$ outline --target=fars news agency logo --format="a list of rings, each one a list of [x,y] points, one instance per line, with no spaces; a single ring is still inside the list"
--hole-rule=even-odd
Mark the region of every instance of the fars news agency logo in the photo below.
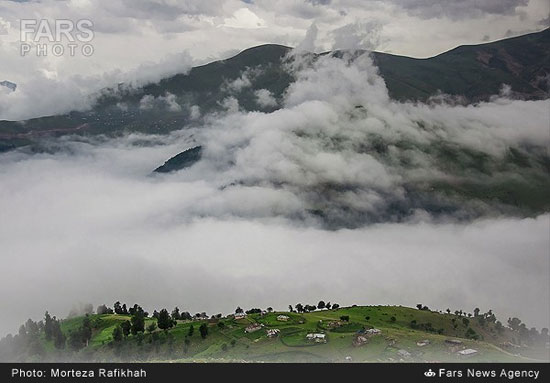
[[[90,19],[81,19],[77,21],[66,19],[57,19],[53,20],[41,19],[20,19],[20,52],[21,56],[35,55],[39,57],[54,56],[58,57],[63,56],[68,56],[73,57],[79,55],[86,57],[92,56],[94,52],[94,47],[92,42],[94,38],[93,23]]]
[[[424,376],[429,377],[435,377],[436,375],[436,373],[431,369],[428,370],[424,372]]]

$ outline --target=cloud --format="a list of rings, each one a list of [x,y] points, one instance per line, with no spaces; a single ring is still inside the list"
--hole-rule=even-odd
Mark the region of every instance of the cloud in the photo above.
[[[266,89],[260,89],[254,92],[257,98],[256,100],[257,104],[261,106],[262,107],[273,107],[277,106],[277,102],[270,91]]]
[[[32,64],[20,57],[11,55],[5,60],[13,62],[13,65],[21,64],[21,77],[16,77],[15,81],[18,85],[17,91],[12,93],[0,94],[0,119],[13,120],[20,120],[40,116],[66,113],[75,110],[86,110],[92,107],[96,98],[103,90],[116,84],[124,84],[125,88],[138,87],[150,83],[156,82],[163,78],[179,73],[185,73],[191,68],[193,61],[188,52],[179,52],[181,53],[168,55],[162,60],[155,62],[145,62],[134,68],[125,72],[116,70],[98,75],[65,75],[58,70],[54,64],[43,67],[36,71],[32,71]],[[43,97],[46,93],[50,97]]]
[[[266,27],[265,21],[260,18],[248,8],[241,8],[234,12],[231,18],[226,18],[223,25],[227,27],[236,28],[249,29],[253,29]]]
[[[354,49],[375,50],[380,44],[380,32],[383,26],[378,22],[373,21],[369,22],[357,22],[348,24],[331,32],[334,37],[334,42],[333,49],[349,50]]]
[[[486,1],[466,0],[447,0],[436,2],[428,0],[393,0],[394,3],[402,7],[412,14],[421,18],[446,17],[452,19],[459,19],[471,17],[481,17],[486,14],[499,15],[511,15],[516,14],[517,8],[527,6],[530,0],[490,0]]]
[[[307,30],[304,39],[296,47],[297,52],[303,51],[308,52],[315,52],[316,47],[315,44],[317,38],[318,32],[318,28],[316,24],[312,23],[310,27]]]
[[[161,138],[134,136],[97,145],[71,143],[72,152],[28,156],[14,153],[0,156],[0,206],[4,215],[0,225],[2,276],[0,284],[0,333],[15,332],[20,324],[29,317],[40,319],[46,310],[63,318],[76,302],[111,303],[119,299],[130,304],[140,303],[150,310],[176,306],[189,311],[232,312],[236,306],[285,308],[290,304],[328,299],[341,304],[402,304],[410,306],[420,302],[437,309],[493,309],[501,319],[517,315],[530,326],[548,326],[548,234],[550,216],[542,215],[535,219],[491,219],[470,223],[437,225],[429,223],[383,224],[352,230],[329,231],[271,218],[263,220],[238,218],[227,214],[223,205],[230,202],[243,209],[264,209],[268,215],[273,206],[283,209],[299,202],[270,189],[268,194],[251,189],[242,193],[234,190],[225,196],[205,181],[181,182],[181,177],[147,178],[151,162],[159,162],[192,142],[184,137]],[[218,196],[224,203],[209,209],[220,209],[216,218],[192,217],[187,212],[210,196]],[[143,146],[144,139],[151,140],[149,146]]]
[[[160,108],[164,108],[169,111],[174,112],[182,111],[182,107],[177,103],[177,97],[169,92],[165,92],[167,93],[163,96],[155,97],[151,95],[147,95],[143,96],[139,103],[139,109],[144,110],[148,110]]]

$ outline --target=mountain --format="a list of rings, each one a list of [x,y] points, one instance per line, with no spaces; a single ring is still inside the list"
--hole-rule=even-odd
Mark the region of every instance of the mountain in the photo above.
[[[219,315],[208,317],[205,313],[194,316],[178,312],[175,320],[166,313],[165,318],[149,316],[136,304],[133,309],[143,313],[140,329],[130,331],[131,313],[118,313],[92,314],[60,320],[49,318],[51,334],[48,338],[46,327],[29,319],[16,336],[8,336],[0,340],[0,362],[50,361],[132,361],[213,362],[425,362],[433,361],[452,362],[548,362],[548,351],[544,348],[549,336],[547,330],[528,329],[518,318],[510,319],[506,327],[498,321],[492,312],[467,314],[460,311],[444,313],[430,310],[426,306],[416,309],[399,306],[354,306],[342,308],[319,309],[308,304],[306,312],[275,312],[253,309],[241,314]],[[123,336],[125,322],[128,332]]]
[[[470,102],[486,100],[492,95],[498,94],[503,83],[509,85],[516,96],[528,99],[543,99],[550,96],[550,28],[544,31],[484,44],[460,46],[449,51],[428,59],[419,59],[374,52],[375,61],[392,97],[401,100],[425,100],[439,91],[454,96],[461,96]]]
[[[11,90],[12,92],[16,90],[17,86],[15,83],[8,81],[2,81],[0,82],[0,86],[1,86],[5,87]]]
[[[154,172],[161,173],[167,173],[183,169],[191,166],[200,160],[202,151],[202,146],[197,146],[186,150],[169,159],[162,165],[154,170]]]
[[[44,137],[72,134],[105,134],[114,135],[126,132],[167,133],[189,124],[200,124],[200,116],[220,109],[222,101],[229,96],[237,98],[242,109],[269,112],[277,109],[289,84],[293,81],[293,75],[286,70],[285,59],[291,48],[279,45],[268,44],[248,49],[231,58],[192,68],[189,73],[176,75],[138,89],[126,89],[123,84],[103,91],[91,111],[30,119],[24,122],[0,121],[0,151],[38,142]],[[460,98],[465,102],[477,102],[499,93],[503,84],[509,84],[512,96],[527,99],[543,99],[549,97],[550,55],[550,28],[539,32],[485,44],[461,46],[431,58],[419,59],[377,52],[371,54],[386,83],[391,97],[397,100],[425,101],[430,97],[443,93]],[[258,105],[256,90],[265,89],[275,102]]]

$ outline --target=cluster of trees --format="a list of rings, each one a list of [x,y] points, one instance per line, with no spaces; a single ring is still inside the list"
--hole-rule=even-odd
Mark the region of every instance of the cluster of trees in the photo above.
[[[119,301],[114,304],[115,313],[120,312],[126,315],[132,315],[129,321],[127,320],[118,326],[113,330],[113,340],[117,342],[122,340],[124,336],[127,337],[130,333],[133,335],[141,334],[145,332],[145,319],[148,315],[148,313],[144,311],[142,307],[136,304],[131,308],[128,311],[125,304],[121,306]]]
[[[302,303],[297,303],[293,309],[292,305],[289,305],[289,311],[292,312],[305,313],[314,311],[318,309],[320,310],[325,309],[329,310],[331,309],[335,310],[339,308],[341,306],[338,304],[332,304],[329,302],[325,303],[322,299],[321,301],[319,301],[317,305],[313,305],[307,304],[303,305]]]
[[[81,326],[77,329],[69,332],[68,341],[69,347],[73,350],[77,351],[84,347],[88,346],[90,340],[92,336],[92,327],[90,318],[87,313],[84,319]]]
[[[549,341],[549,332],[548,328],[542,328],[540,332],[534,327],[528,329],[526,325],[517,317],[508,318],[508,326],[511,330],[517,334],[518,338],[516,341],[517,344],[525,343],[529,345],[540,343],[544,343]]]
[[[424,323],[418,323],[417,320],[411,320],[410,325],[411,329],[418,329],[424,331],[441,334],[445,333],[443,328],[437,329],[433,327],[432,323],[428,322]]]

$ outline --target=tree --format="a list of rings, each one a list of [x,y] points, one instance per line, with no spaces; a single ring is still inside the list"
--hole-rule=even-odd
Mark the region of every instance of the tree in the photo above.
[[[82,338],[81,329],[77,329],[70,332],[69,333],[68,341],[67,342],[71,350],[77,351],[84,347],[84,343],[82,342]]]
[[[112,335],[115,342],[120,342],[123,338],[123,331],[120,325],[114,328]]]
[[[326,306],[324,301],[322,300],[318,302],[317,306],[318,310],[319,308],[320,310],[325,308],[325,306]]]
[[[188,331],[188,336],[191,337],[193,335],[194,331],[194,327],[191,323],[191,325]]]
[[[309,312],[314,311],[318,308],[317,307],[316,305],[308,305],[310,304],[306,305],[306,310]]]
[[[88,313],[83,320],[82,325],[81,332],[82,340],[88,347],[89,340],[91,339],[92,335],[92,328],[90,319]]]
[[[126,337],[130,334],[131,328],[132,327],[130,321],[126,320],[121,325],[122,330],[125,337]]]
[[[422,310],[423,306],[421,303],[417,304],[416,306],[418,310]]]
[[[343,321],[348,322],[350,318],[349,319],[349,315],[343,315],[339,317],[341,318],[340,319]]]
[[[157,320],[157,324],[160,329],[165,330],[169,329],[169,328],[173,327],[173,321],[170,316],[167,310],[166,309],[162,309],[159,313],[158,319]]]
[[[113,304],[115,314],[122,315],[120,314],[124,314],[123,313],[121,305],[122,304],[118,301]]]
[[[150,323],[147,327],[147,332],[150,333],[154,332],[156,330],[157,326],[156,321],[155,323],[154,321]]]
[[[478,323],[479,323],[481,327],[485,327],[486,323],[486,319],[482,316],[478,316],[480,317],[477,317]]]
[[[451,312],[452,311],[448,308],[447,307],[446,311],[449,315]]]
[[[474,316],[477,317],[479,316],[480,310],[480,309],[476,307],[474,310]]]
[[[98,315],[108,314],[112,314],[113,312],[113,310],[109,308],[104,304],[99,306],[98,306],[96,311]]]
[[[289,305],[288,308],[289,308],[289,312],[294,312],[293,306],[291,305]]]
[[[394,316],[393,315],[390,319],[391,322],[396,322],[396,317]]]
[[[513,318],[509,318],[508,320],[508,324],[511,329],[515,331],[518,331],[520,327],[521,321],[521,320],[515,317]]]
[[[272,311],[273,313],[273,308],[272,307],[268,307],[267,310],[267,312],[271,313]]]
[[[199,331],[202,338],[205,339],[207,337],[208,333],[208,327],[206,323],[204,323],[199,327]]]
[[[181,317],[180,312],[178,307],[176,306],[173,310],[171,314],[171,316],[173,320],[177,320],[181,319]]]
[[[332,309],[331,308],[331,304],[332,303],[328,302],[325,304],[325,308],[328,310]]]
[[[333,304],[332,307],[333,310],[337,310],[340,306],[340,305],[336,303],[337,304]]]
[[[38,324],[30,319],[29,318],[25,324],[25,328],[28,335],[33,336],[38,335],[39,331],[39,328]]]
[[[261,313],[262,311],[261,309],[257,308],[252,308],[248,310],[247,309],[246,314],[250,314]]]
[[[243,313],[243,309],[239,307],[237,307],[235,311],[235,313]]]
[[[134,314],[131,318],[131,331],[134,336],[138,333],[143,333],[145,329],[145,323],[144,312],[140,309],[138,310],[134,310]]]
[[[465,317],[461,319],[463,320],[462,321],[465,327],[466,325],[466,328],[469,324],[469,319]]]
[[[61,330],[59,321],[54,317],[53,320],[52,331],[52,335],[54,340],[54,344],[55,348],[59,349],[63,349],[65,346],[66,338],[62,331]]]
[[[44,325],[44,329],[46,340],[51,340],[53,335],[53,322],[52,318],[48,312],[48,311],[45,312]]]
[[[297,303],[295,306],[297,312],[300,313],[304,312],[304,308],[302,304],[301,303]]]

